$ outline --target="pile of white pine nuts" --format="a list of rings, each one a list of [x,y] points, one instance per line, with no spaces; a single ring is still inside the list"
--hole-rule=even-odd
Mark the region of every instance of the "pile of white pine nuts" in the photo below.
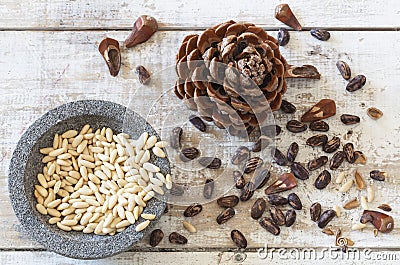
[[[168,144],[164,141],[157,141],[157,136],[149,136],[146,131],[136,140],[132,140],[129,135],[122,133],[115,135],[111,129],[104,127],[95,131],[87,124],[79,132],[75,130],[69,130],[60,135],[55,134],[52,147],[42,148],[39,152],[45,155],[42,160],[45,165],[42,173],[37,174],[39,185],[35,185],[34,195],[37,201],[36,208],[41,214],[51,216],[48,222],[56,225],[64,231],[79,231],[101,235],[113,235],[124,230],[127,226],[134,224],[140,217],[147,219],[136,226],[136,231],[143,231],[156,216],[142,213],[147,203],[156,193],[163,195],[163,184],[170,190],[172,186],[171,174],[163,175],[157,166],[149,162],[151,152],[161,158],[166,157],[163,148]]]

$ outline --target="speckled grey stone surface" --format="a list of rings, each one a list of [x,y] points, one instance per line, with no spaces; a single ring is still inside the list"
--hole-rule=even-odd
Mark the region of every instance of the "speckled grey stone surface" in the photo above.
[[[43,165],[41,161],[43,156],[39,152],[40,148],[51,146],[54,133],[61,133],[69,129],[80,130],[82,126],[88,123],[95,129],[105,126],[112,128],[116,132],[123,131],[130,134],[132,138],[137,138],[142,132],[147,131],[151,135],[157,135],[154,129],[140,116],[123,106],[112,102],[97,100],[83,100],[65,104],[54,109],[45,114],[31,125],[22,136],[13,154],[9,169],[9,191],[13,209],[22,226],[23,232],[41,244],[49,250],[72,258],[89,259],[104,258],[126,250],[143,238],[144,234],[151,229],[152,225],[157,221],[164,211],[166,201],[153,198],[143,212],[155,214],[157,217],[148,228],[141,232],[135,232],[136,225],[144,220],[140,218],[135,224],[130,226],[121,233],[117,233],[113,236],[103,236],[73,231],[69,232],[62,231],[55,225],[51,225],[46,222],[50,217],[39,214],[35,208],[36,200],[33,195],[34,185],[38,183],[36,175],[42,171]],[[159,166],[163,173],[170,172],[168,159],[163,159],[152,157],[150,161]]]

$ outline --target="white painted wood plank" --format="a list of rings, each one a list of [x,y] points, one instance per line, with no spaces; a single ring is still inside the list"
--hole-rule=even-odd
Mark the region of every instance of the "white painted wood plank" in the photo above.
[[[375,252],[365,255],[361,254],[359,258],[357,255],[342,256],[337,252],[323,255],[322,252],[315,252],[317,256],[313,256],[308,252],[302,252],[299,250],[298,254],[285,252],[275,253],[266,257],[262,256],[255,252],[236,253],[230,252],[126,252],[112,257],[99,260],[79,260],[67,258],[61,256],[53,253],[39,251],[31,252],[26,251],[10,252],[11,251],[0,252],[0,262],[4,265],[26,265],[41,264],[45,261],[48,265],[57,264],[69,264],[84,265],[97,264],[101,265],[106,264],[126,265],[135,264],[166,264],[170,265],[175,264],[194,264],[209,265],[213,264],[226,265],[243,264],[245,265],[266,264],[271,262],[283,265],[290,265],[294,263],[299,265],[320,264],[332,265],[339,264],[356,264],[360,265],[369,264],[393,264],[400,259],[400,252],[389,251]]]
[[[6,173],[13,149],[22,133],[32,122],[46,111],[58,105],[72,100],[93,98],[110,100],[128,105],[130,93],[139,87],[133,68],[140,63],[154,73],[174,64],[175,53],[180,41],[188,32],[159,32],[148,43],[124,52],[124,65],[117,79],[110,76],[97,50],[97,44],[103,37],[108,36],[122,40],[129,32],[0,32],[0,43],[2,47],[0,63],[1,96],[0,101],[0,149],[2,160],[0,166],[0,223],[2,227],[0,249],[41,248],[16,230],[17,221],[12,212],[8,197]],[[375,167],[386,169],[389,173],[388,181],[377,184],[377,199],[371,206],[375,207],[382,202],[391,204],[396,222],[399,218],[398,194],[400,187],[395,178],[399,171],[397,165],[399,148],[396,133],[399,127],[399,108],[397,103],[400,62],[400,54],[392,52],[399,49],[400,37],[399,32],[332,32],[332,39],[327,42],[318,42],[306,32],[292,34],[291,43],[281,51],[292,64],[308,63],[317,66],[322,74],[321,80],[290,80],[288,93],[285,97],[296,104],[299,110],[296,114],[287,116],[277,112],[277,124],[284,125],[291,117],[299,117],[304,110],[322,97],[334,98],[338,104],[338,114],[348,112],[362,116],[361,125],[347,127],[341,125],[337,116],[328,120],[333,134],[342,135],[351,127],[354,132],[350,140],[366,154],[370,163],[359,170],[365,175]],[[303,200],[305,208],[298,212],[298,220],[294,227],[282,229],[281,236],[275,237],[262,230],[256,222],[249,217],[249,208],[254,200],[239,204],[236,217],[219,227],[214,220],[219,211],[215,202],[205,205],[203,212],[191,220],[199,230],[198,234],[190,235],[182,228],[182,208],[176,207],[163,217],[157,226],[162,228],[167,236],[172,230],[188,235],[189,244],[182,247],[191,249],[204,248],[234,248],[229,236],[231,230],[237,228],[247,236],[250,247],[262,247],[266,241],[272,246],[311,246],[328,247],[333,245],[335,239],[322,234],[308,218],[308,208],[313,201],[321,201],[325,209],[337,204],[341,204],[350,197],[359,194],[354,190],[343,196],[337,193],[338,185],[331,184],[329,191],[316,191],[312,184],[317,174],[313,173],[310,180],[300,184],[296,191]],[[390,248],[398,247],[399,230],[397,225],[392,234],[380,235],[374,240],[371,230],[362,232],[349,232],[349,226],[358,220],[361,209],[347,213],[332,222],[333,227],[342,227],[346,235],[356,242],[356,246]],[[348,61],[354,74],[363,73],[367,76],[367,86],[354,94],[344,92],[345,83],[336,70],[335,63],[338,58]],[[306,137],[311,136],[310,132],[295,137],[286,132],[279,137],[278,145],[284,151],[290,142],[296,140],[303,146]],[[384,111],[384,117],[378,121],[371,121],[365,112],[366,108],[375,105]],[[317,153],[304,146],[298,158],[304,162]],[[159,247],[174,248],[165,238]],[[134,249],[144,249],[148,248],[147,239]],[[169,88],[159,85],[152,88],[160,92]],[[253,197],[263,196],[262,190]]]
[[[369,28],[380,27],[400,27],[400,6],[397,0],[389,0],[382,4],[376,1],[349,0],[351,1],[338,0],[318,1],[275,0],[269,1],[260,0],[250,1],[232,0],[228,3],[224,1],[215,1],[211,0],[197,1],[184,0],[184,1],[173,0],[159,1],[155,0],[137,1],[91,1],[87,0],[73,1],[53,0],[23,1],[3,0],[0,4],[0,28],[130,28],[137,17],[143,14],[148,14],[157,18],[161,27],[198,27],[205,28],[230,19],[252,22],[267,27],[282,27],[281,23],[274,18],[274,10],[276,5],[280,3],[289,3],[302,24],[306,27],[365,27]]]

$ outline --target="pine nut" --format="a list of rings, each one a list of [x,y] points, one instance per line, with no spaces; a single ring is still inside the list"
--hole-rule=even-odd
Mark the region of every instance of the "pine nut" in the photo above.
[[[143,155],[142,158],[141,158],[139,163],[142,164],[143,164],[149,161],[150,157],[150,153],[149,150],[146,150]]]
[[[50,208],[47,208],[47,212],[50,216],[59,217],[61,216],[61,214],[58,210]]]
[[[367,190],[367,202],[373,202],[375,195],[375,193],[372,185],[368,185]]]
[[[64,225],[60,222],[57,222],[57,226],[62,230],[66,231],[70,231],[73,229],[71,227]]]
[[[116,223],[116,227],[117,229],[121,228],[124,228],[130,225],[131,223],[127,220],[124,220],[120,221],[117,225]]]
[[[153,220],[157,217],[153,214],[143,214],[145,213],[141,214],[141,217],[148,220]]]
[[[359,223],[357,223],[352,226],[352,230],[361,230],[367,226],[367,224]]]
[[[352,180],[352,179],[348,181],[342,186],[340,186],[342,187],[338,190],[343,193],[346,192],[353,186],[354,180]]]
[[[61,221],[61,218],[57,217],[53,217],[48,220],[49,224],[56,224],[56,223]]]
[[[47,207],[50,208],[55,208],[61,203],[61,199],[57,199],[53,201],[52,201],[49,203],[47,203]]]
[[[369,209],[367,201],[367,198],[365,196],[361,196],[360,199],[361,206],[364,210],[368,210]]]
[[[150,220],[147,220],[137,225],[135,230],[138,232],[142,231],[143,230],[150,224]]]
[[[36,203],[36,208],[38,211],[40,213],[44,215],[48,215],[46,214],[48,213],[46,209],[43,205],[38,203],[37,205]]]
[[[183,225],[185,229],[189,231],[191,233],[196,233],[197,231],[197,229],[190,223],[186,221],[183,221]]]
[[[67,152],[67,148],[58,148],[60,149],[55,149],[55,150],[50,152],[48,155],[52,157],[56,157],[66,152]]]
[[[343,181],[345,176],[345,172],[340,172],[338,176],[339,177],[337,177],[335,182],[338,184],[341,184]]]
[[[159,148],[164,148],[168,146],[168,143],[165,141],[160,141],[156,143],[155,146]]]
[[[152,152],[158,157],[163,158],[167,157],[166,156],[164,152],[161,148],[155,146],[155,147],[152,148]]]
[[[43,173],[36,175],[40,185],[35,185],[34,194],[37,202],[36,207],[39,213],[50,215],[49,224],[55,224],[64,231],[72,230],[103,235],[107,234],[112,235],[125,229],[128,225],[133,224],[141,217],[148,220],[138,225],[136,229],[141,231],[147,227],[151,220],[157,217],[153,214],[146,214],[142,213],[147,202],[157,193],[164,194],[162,188],[163,184],[172,185],[171,176],[160,173],[160,168],[150,162],[150,148],[156,156],[165,157],[165,152],[161,149],[168,144],[162,141],[158,142],[156,136],[149,136],[147,132],[142,133],[137,140],[130,139],[129,135],[122,133],[115,136],[111,128],[104,127],[94,132],[87,123],[79,132],[75,130],[68,130],[60,135],[56,134],[53,139],[53,146],[39,149],[40,153],[45,155],[42,160],[44,164]]]
[[[65,132],[60,136],[65,139],[76,137],[75,136],[79,133],[76,130],[69,130]]]

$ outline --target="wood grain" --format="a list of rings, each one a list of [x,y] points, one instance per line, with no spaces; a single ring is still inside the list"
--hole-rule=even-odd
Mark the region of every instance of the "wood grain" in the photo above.
[[[136,109],[143,105],[137,105],[143,98],[131,97],[137,89],[142,96],[150,98],[170,89],[161,82],[153,81],[151,87],[140,87],[134,72],[136,64],[144,64],[154,74],[174,64],[175,52],[181,39],[191,32],[173,31],[159,32],[145,44],[123,51],[123,65],[120,75],[116,78],[111,77],[97,49],[98,42],[107,35],[122,41],[129,31],[109,31],[81,32],[67,31],[63,32],[0,32],[0,43],[2,47],[0,65],[1,88],[0,107],[0,139],[1,164],[0,169],[0,213],[1,235],[0,249],[42,249],[39,245],[18,232],[18,223],[12,211],[7,190],[7,168],[14,148],[20,136],[31,123],[46,111],[68,101],[82,99],[100,99],[111,100]],[[344,136],[350,128],[354,132],[348,140],[367,155],[368,165],[359,168],[366,178],[369,171],[378,167],[389,172],[387,182],[375,184],[377,196],[371,207],[384,203],[392,204],[395,221],[399,218],[398,194],[400,186],[396,179],[399,147],[397,139],[399,124],[398,90],[400,62],[400,54],[392,51],[399,49],[400,37],[399,32],[331,32],[332,38],[327,42],[321,42],[313,38],[306,32],[292,33],[290,44],[281,50],[290,63],[299,65],[306,63],[316,65],[322,75],[321,80],[289,80],[289,90],[285,97],[296,104],[298,111],[290,116],[276,111],[276,122],[283,126],[289,118],[298,118],[310,106],[321,98],[329,97],[336,100],[339,114],[327,120],[331,126],[330,135]],[[340,205],[349,198],[364,194],[353,189],[347,194],[338,193],[339,185],[330,184],[327,190],[318,191],[312,186],[316,171],[308,181],[301,182],[296,190],[303,201],[304,209],[298,212],[298,220],[292,228],[282,228],[281,236],[275,237],[262,229],[249,215],[249,208],[256,197],[264,196],[262,191],[258,191],[252,200],[238,205],[235,217],[223,225],[216,225],[215,218],[221,210],[214,201],[205,205],[202,214],[188,219],[198,228],[198,233],[190,235],[182,226],[182,207],[173,207],[169,213],[163,216],[157,226],[163,229],[166,235],[174,230],[187,235],[190,243],[179,248],[193,251],[204,248],[230,250],[235,247],[229,236],[231,229],[240,229],[248,239],[250,248],[262,247],[266,241],[270,246],[301,247],[328,247],[334,245],[334,238],[325,235],[309,220],[308,209],[312,202],[319,200],[325,210],[336,204]],[[400,231],[396,226],[392,233],[373,238],[371,226],[362,232],[349,232],[350,226],[358,220],[362,209],[344,212],[342,217],[334,219],[331,224],[334,228],[342,227],[344,234],[356,242],[356,247],[397,248]],[[343,59],[349,63],[354,74],[363,73],[367,76],[367,85],[361,90],[351,94],[345,91],[345,82],[337,71],[335,64],[337,59]],[[297,141],[301,147],[299,161],[304,163],[321,152],[305,146],[305,139],[313,134],[309,131],[300,136],[285,132],[277,139],[277,145],[284,151],[292,141]],[[361,116],[362,123],[353,127],[340,124],[338,116],[343,113],[351,113]],[[385,112],[383,118],[375,122],[367,116],[366,109],[371,106],[376,106]],[[26,253],[2,252],[1,257],[7,259],[28,259],[34,254]],[[149,250],[146,237],[143,242],[134,247],[135,251]],[[159,246],[164,249],[177,249],[165,239]],[[284,170],[273,166],[273,179]],[[39,256],[48,257],[53,256],[57,262],[59,257],[41,251]],[[351,178],[354,166],[345,169],[348,173],[346,178]],[[210,260],[215,258],[216,252],[205,254]],[[122,262],[127,262],[128,258],[122,258]],[[238,194],[233,189],[231,194]],[[168,110],[168,104],[163,107]]]
[[[119,265],[138,264],[166,264],[169,260],[171,264],[188,264],[188,260],[192,264],[206,265],[210,264],[227,265],[241,264],[248,265],[266,264],[270,262],[278,263],[284,265],[298,264],[303,265],[314,264],[318,259],[318,262],[329,265],[334,265],[340,262],[364,265],[373,263],[378,265],[385,264],[393,264],[400,259],[398,253],[389,251],[373,252],[367,255],[361,254],[359,258],[357,255],[342,256],[337,251],[330,254],[323,255],[322,252],[315,252],[318,256],[315,258],[308,252],[291,253],[287,252],[274,252],[273,256],[269,255],[264,259],[255,252],[238,253],[228,252],[127,252],[108,258],[100,260],[77,260],[66,258],[50,252],[31,252],[25,251],[11,252],[7,251],[5,252],[0,252],[0,262],[3,264],[40,264],[45,260],[47,264],[80,264],[85,265],[96,264],[100,265],[113,264]]]
[[[64,29],[127,29],[131,28],[135,19],[142,14],[148,14],[154,16],[159,21],[161,28],[169,29],[188,28],[206,28],[226,20],[250,21],[265,27],[272,28],[283,27],[281,23],[274,18],[274,10],[276,5],[282,3],[288,3],[298,17],[302,25],[308,28],[318,27],[347,29],[352,28],[381,28],[394,29],[400,27],[400,7],[396,0],[389,0],[382,4],[376,1],[356,1],[333,0],[323,1],[313,0],[307,1],[285,0],[274,0],[270,1],[256,0],[252,2],[236,0],[228,2],[208,0],[200,1],[186,1],[173,0],[159,1],[155,0],[137,1],[92,1],[88,0],[76,1],[51,0],[31,1],[25,0],[17,2],[10,0],[3,0],[0,6],[0,29],[43,29],[47,30]]]

